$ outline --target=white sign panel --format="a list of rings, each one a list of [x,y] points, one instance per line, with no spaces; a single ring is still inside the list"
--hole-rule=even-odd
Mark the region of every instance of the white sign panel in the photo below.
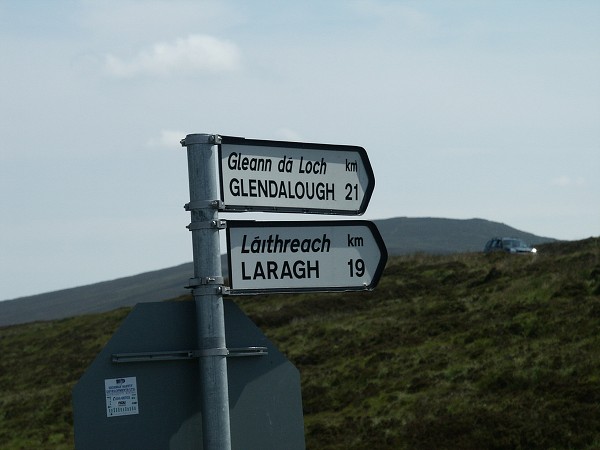
[[[364,147],[257,140],[222,136],[219,146],[219,155],[221,190],[221,198],[225,210],[240,211],[293,212],[329,214],[361,215],[365,211],[374,188],[374,176]]]
[[[111,417],[136,414],[139,414],[139,410],[136,377],[122,377],[124,378],[105,379],[105,393],[106,399],[107,417]]]
[[[369,290],[374,288],[379,281],[387,260],[387,250],[375,225],[370,221],[348,221],[267,222],[245,221],[227,221],[227,238],[231,294],[241,294],[267,292],[336,291]]]

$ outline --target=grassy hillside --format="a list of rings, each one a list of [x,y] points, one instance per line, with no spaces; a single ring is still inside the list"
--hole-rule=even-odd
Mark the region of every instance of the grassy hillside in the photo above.
[[[4,326],[43,320],[59,319],[71,316],[109,311],[121,307],[129,307],[141,302],[159,301],[183,295],[187,292],[184,288],[193,274],[193,266],[191,262],[182,265],[99,283],[51,292],[10,300],[0,301],[0,327]],[[391,256],[416,253],[448,254],[481,251],[488,239],[494,236],[512,236],[522,238],[527,242],[535,245],[553,240],[524,232],[500,223],[479,219],[466,220],[435,218],[410,218],[402,217],[375,221]],[[227,257],[222,257],[223,273],[227,274]]]
[[[600,238],[576,242],[544,244],[538,256],[465,254],[442,256],[417,255],[391,258],[379,287],[371,293],[240,297],[236,301],[301,371],[307,447],[313,449],[590,449],[600,448]],[[65,449],[73,447],[70,389],[129,311],[124,308],[110,313],[0,328],[0,449]]]

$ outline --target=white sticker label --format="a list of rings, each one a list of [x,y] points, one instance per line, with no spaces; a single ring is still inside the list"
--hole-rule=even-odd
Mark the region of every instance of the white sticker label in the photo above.
[[[136,414],[140,414],[139,413],[136,377],[125,377],[113,379],[105,379],[105,390],[107,413],[107,417],[111,417]]]

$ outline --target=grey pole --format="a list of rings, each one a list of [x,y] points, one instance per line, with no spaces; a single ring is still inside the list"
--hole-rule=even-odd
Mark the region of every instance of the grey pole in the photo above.
[[[231,450],[231,443],[227,370],[227,351],[225,339],[224,311],[222,298],[223,282],[221,268],[219,233],[220,222],[218,215],[218,178],[216,165],[218,136],[206,134],[190,134],[180,143],[187,148],[190,196],[190,201],[185,207],[191,212],[191,222],[188,227],[192,234],[194,269],[194,277],[190,282],[196,306],[197,338],[200,354],[200,382],[202,418],[203,450]]]

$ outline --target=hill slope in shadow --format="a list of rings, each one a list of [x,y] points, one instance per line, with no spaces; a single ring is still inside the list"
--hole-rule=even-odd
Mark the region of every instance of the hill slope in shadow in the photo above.
[[[441,254],[475,252],[481,251],[488,240],[493,236],[508,237],[517,237],[532,245],[555,241],[551,238],[538,236],[527,232],[521,231],[507,225],[482,219],[469,219],[463,220],[439,218],[395,218],[375,221],[391,255],[399,255],[415,253]]]

